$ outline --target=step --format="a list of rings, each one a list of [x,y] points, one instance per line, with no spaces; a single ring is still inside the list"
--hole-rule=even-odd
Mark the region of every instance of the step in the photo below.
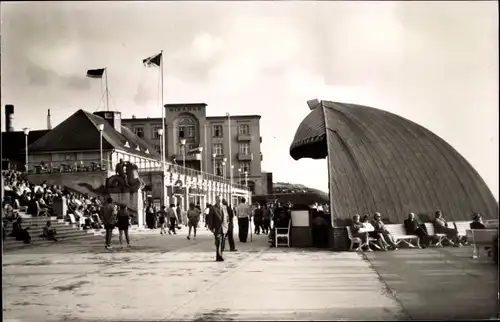
[[[15,250],[30,247],[34,247],[52,244],[56,242],[43,239],[33,239],[34,244],[25,244],[20,241],[17,241],[13,240],[13,242],[9,242],[9,243],[4,242],[3,246],[3,250],[6,251]],[[76,240],[88,237],[88,235],[84,234],[85,235],[71,236],[61,238],[60,237],[58,243],[67,241],[72,240]]]

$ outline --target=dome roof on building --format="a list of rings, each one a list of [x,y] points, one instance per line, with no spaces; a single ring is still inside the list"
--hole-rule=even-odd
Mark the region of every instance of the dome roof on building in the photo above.
[[[95,151],[100,149],[100,133],[98,127],[99,124],[104,124],[103,135],[103,150],[117,149],[135,155],[149,158],[159,160],[160,156],[154,148],[146,142],[137,136],[125,126],[121,126],[121,133],[116,130],[109,122],[98,116],[82,110],[79,110],[73,114],[53,129],[30,145],[28,149],[30,153],[37,152],[89,151],[91,150]]]
[[[300,123],[290,148],[290,155],[296,160],[303,158],[321,159],[329,155],[330,195],[332,212],[336,218],[343,219],[351,218],[355,214],[372,214],[379,211],[387,222],[403,223],[409,212],[427,215],[432,218],[436,210],[442,210],[444,219],[458,221],[470,221],[473,212],[481,213],[485,219],[498,218],[498,204],[484,181],[470,164],[452,147],[439,137],[423,127],[400,116],[374,108],[358,105],[323,101]]]

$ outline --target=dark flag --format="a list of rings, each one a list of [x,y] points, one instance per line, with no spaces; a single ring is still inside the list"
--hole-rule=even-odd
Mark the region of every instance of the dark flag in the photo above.
[[[105,70],[104,68],[100,69],[92,69],[87,71],[87,75],[85,76],[92,78],[102,78]]]
[[[159,54],[155,55],[154,55],[145,59],[143,59],[143,64],[147,67],[159,67],[161,63],[162,53]]]

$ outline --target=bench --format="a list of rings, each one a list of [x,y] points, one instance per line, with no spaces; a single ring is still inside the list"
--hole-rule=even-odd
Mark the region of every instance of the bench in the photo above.
[[[494,240],[498,235],[498,229],[467,229],[466,234],[467,238],[473,247],[473,258],[479,257],[479,253],[480,245],[491,246],[493,248]]]
[[[456,230],[457,230],[460,242],[464,245],[467,245],[468,243],[466,236],[466,230],[470,229],[470,222],[466,221],[459,221],[455,222],[450,222],[447,224],[452,225],[453,225]]]
[[[433,244],[431,239],[430,244],[430,246],[441,247],[443,247],[442,242],[445,241],[449,241],[449,240],[445,234],[440,233],[436,233],[435,228],[433,223],[425,223],[425,227],[430,238],[436,240],[434,244]]]
[[[491,229],[498,229],[499,225],[499,220],[497,219],[493,219],[489,220],[484,220],[483,222],[486,227],[486,228]]]
[[[390,225],[385,225],[386,230],[392,235],[395,240],[396,244],[399,246],[400,242],[405,244],[411,248],[418,247],[416,248],[421,248],[420,245],[419,235],[408,235],[405,228],[403,224],[388,224]],[[414,245],[410,242],[413,240],[415,241],[415,245]]]

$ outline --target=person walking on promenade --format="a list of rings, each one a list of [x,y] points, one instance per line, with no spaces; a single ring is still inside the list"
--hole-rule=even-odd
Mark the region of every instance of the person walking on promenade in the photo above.
[[[215,204],[211,207],[208,219],[208,228],[214,235],[215,244],[216,248],[216,261],[224,261],[223,254],[225,239],[225,233],[227,232],[227,228],[228,218],[224,216],[228,211],[224,211],[221,205],[221,201],[220,196],[216,196]],[[224,226],[226,227],[226,231],[224,230]]]
[[[208,202],[206,205],[205,211],[204,209],[204,214],[205,228],[208,228],[207,224],[207,220],[210,210],[211,206]]]
[[[167,217],[167,213],[165,210],[166,207],[165,206],[161,206],[161,210],[158,213],[160,229],[160,234],[167,234],[166,227],[167,223],[166,222]]]
[[[116,217],[117,213],[116,208],[111,197],[108,197],[105,205],[101,209],[101,219],[104,225],[106,231],[105,240],[105,248],[110,250],[111,246],[112,232],[115,226],[116,222]]]
[[[227,239],[230,247],[229,251],[234,252],[238,250],[235,248],[235,244],[233,235],[234,227],[234,212],[231,205],[229,205],[226,199],[222,199],[223,211],[227,212],[227,216],[225,212],[225,217],[227,217],[227,228],[227,232],[225,236],[225,239]],[[224,251],[225,246],[225,242],[222,246],[222,247]]]
[[[176,208],[175,204],[171,204],[167,211],[167,219],[169,224],[169,228],[168,232],[170,235],[173,231],[174,234],[176,234],[176,231],[175,231],[177,223],[177,219],[176,212],[175,208]]]
[[[236,207],[236,213],[238,220],[239,231],[238,233],[240,242],[246,243],[247,242],[251,213],[251,209],[250,205],[246,204],[246,202],[245,198],[241,198],[240,204]]]
[[[200,216],[200,212],[199,209],[195,208],[195,207],[194,203],[190,203],[190,204],[189,208],[187,212],[188,222],[188,234],[187,239],[190,240],[191,231],[193,228],[194,239],[196,239],[196,236],[197,228]]]
[[[259,235],[261,230],[264,232],[263,221],[263,211],[259,203],[258,202],[254,210],[254,217],[253,215],[254,221],[254,231],[256,235]]]
[[[175,210],[176,214],[177,224],[178,224],[177,228],[180,229],[180,226],[178,225],[182,224],[182,211],[181,206],[182,205],[178,204]]]
[[[129,235],[130,215],[127,209],[127,205],[121,205],[118,214],[117,218],[118,216],[117,224],[119,231],[119,240],[121,247],[123,244],[123,235],[125,235],[125,238],[127,243],[127,247],[131,247],[130,242]]]

